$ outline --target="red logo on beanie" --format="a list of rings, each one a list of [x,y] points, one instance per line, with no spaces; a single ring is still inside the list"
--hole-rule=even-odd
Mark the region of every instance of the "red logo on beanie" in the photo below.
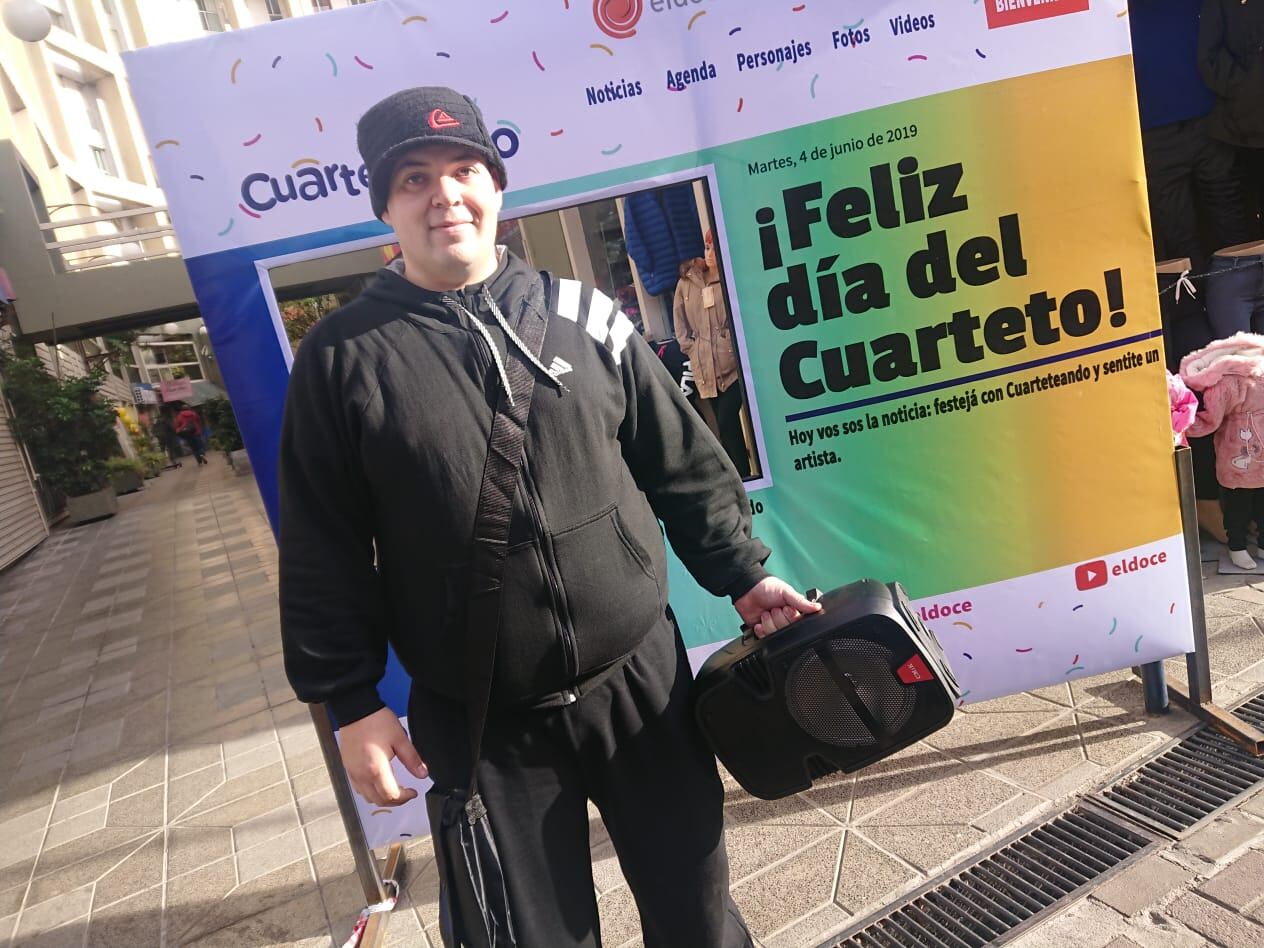
[[[437,108],[429,113],[427,121],[431,128],[437,130],[460,127],[460,122],[454,118],[443,109]]]

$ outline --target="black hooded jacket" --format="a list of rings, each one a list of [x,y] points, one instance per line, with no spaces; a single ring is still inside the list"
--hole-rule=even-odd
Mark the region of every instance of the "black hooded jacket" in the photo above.
[[[322,320],[303,341],[292,366],[280,450],[280,602],[287,674],[300,700],[329,703],[339,723],[349,723],[383,707],[375,686],[383,673],[388,639],[413,679],[441,695],[463,699],[465,576],[477,500],[500,377],[486,339],[458,309],[389,268],[380,271],[360,298]],[[740,596],[763,577],[768,549],[750,534],[750,503],[728,458],[643,339],[606,296],[572,280],[548,280],[549,297],[542,296],[539,275],[507,252],[486,285],[511,326],[534,298],[549,310],[540,359],[566,388],[538,372],[525,443],[526,464],[515,500],[493,688],[493,704],[511,706],[565,690],[629,654],[665,613],[667,565],[659,519],[676,552],[699,583],[713,593]],[[480,320],[503,359],[506,342],[477,286],[447,294]]]
[[[1204,0],[1200,16],[1199,63],[1204,82],[1216,93],[1218,100],[1211,116],[1209,129],[1212,137],[1240,147],[1264,148],[1264,3],[1244,0]]]

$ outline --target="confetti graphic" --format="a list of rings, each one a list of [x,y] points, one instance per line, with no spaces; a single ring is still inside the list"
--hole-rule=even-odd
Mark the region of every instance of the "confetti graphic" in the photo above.
[[[1108,633],[1108,636],[1113,636],[1117,628],[1117,618],[1112,618],[1112,622],[1110,630]]]
[[[532,53],[532,58],[535,64],[540,71],[546,71],[544,66],[538,56],[537,52],[533,50]]]
[[[862,16],[862,18],[854,24],[845,25],[842,30],[852,30],[857,29],[864,24],[865,20]]]
[[[928,57],[922,54],[914,54],[907,57],[907,61],[928,61]]]
[[[362,67],[369,70],[373,70],[375,67],[361,59],[358,55],[353,57],[356,63]]]
[[[1083,604],[1078,604],[1072,608],[1072,611],[1078,611],[1078,610],[1083,608]]]
[[[1065,674],[1069,675],[1076,671],[1084,670],[1085,666],[1081,665],[1074,665],[1073,667],[1069,668]]]
[[[962,627],[972,631],[974,627],[970,624],[964,621],[953,621],[952,625]]]
[[[502,13],[489,21],[492,24],[497,24],[501,22],[508,17],[509,13],[507,9]]]
[[[291,166],[294,170],[303,165],[311,165],[320,166],[320,160],[313,158],[300,158],[293,162]]]
[[[687,30],[691,30],[693,26],[698,19],[706,14],[707,10],[702,10],[693,15],[688,22],[687,26]]]
[[[975,48],[976,54],[981,58],[986,59],[987,57],[979,48]]]
[[[1033,648],[1028,647],[1026,648],[1016,648],[1015,652],[1022,654],[1033,652]]]
[[[729,30],[728,35],[732,36],[741,31],[742,27],[739,26]]]
[[[739,97],[737,106],[736,111],[740,113],[742,111],[744,103],[744,97]]]
[[[549,133],[551,137],[556,137],[562,135],[564,132],[564,127],[563,129],[559,129],[551,131]]]
[[[815,100],[816,97],[816,83],[820,77],[819,73],[814,75],[810,83],[810,97]]]
[[[334,77],[337,77],[338,73],[338,66],[336,61],[332,54],[326,51],[325,56],[329,61],[332,67]]]
[[[1141,643],[1145,636],[1143,634],[1138,636],[1134,644],[1134,652],[1139,652]]]
[[[401,22],[401,25],[407,25],[414,22],[427,22],[427,17],[420,15],[415,15],[404,18]]]
[[[324,127],[322,121],[319,116],[315,117],[315,122],[318,132],[324,132]]]
[[[258,143],[263,137],[262,133],[258,133],[252,138],[248,140],[243,142],[243,146],[248,147],[252,146]]]
[[[234,218],[230,217],[227,226],[221,231],[217,232],[217,236],[223,237],[227,235],[233,228],[235,222]]]
[[[435,55],[442,58],[451,58],[450,53],[442,51],[437,51]]]
[[[233,64],[230,70],[230,80],[231,84],[237,84],[237,71],[243,61],[240,57]]]
[[[973,661],[973,657],[970,653],[966,652],[963,652],[962,655],[969,660]]]
[[[611,149],[604,149],[600,152],[604,155],[611,156],[618,153],[622,147],[621,143],[615,146]]]
[[[238,206],[242,211],[253,218],[260,219],[261,215],[239,203]]]
[[[202,175],[198,174],[190,174],[189,178],[193,180],[203,181],[206,179]]]
[[[271,68],[275,69],[278,63],[282,60],[282,56],[278,55],[273,60],[271,64]]]
[[[173,139],[164,139],[155,144],[155,150],[169,145],[180,146],[180,141]]]

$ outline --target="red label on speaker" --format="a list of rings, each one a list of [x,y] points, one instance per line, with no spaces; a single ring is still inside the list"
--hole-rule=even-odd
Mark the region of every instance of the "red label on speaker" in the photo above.
[[[920,655],[916,655],[897,669],[897,674],[902,682],[909,685],[933,680],[933,676]]]

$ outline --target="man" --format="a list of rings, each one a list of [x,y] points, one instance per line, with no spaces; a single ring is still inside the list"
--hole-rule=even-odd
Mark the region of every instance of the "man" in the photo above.
[[[546,318],[504,580],[492,702],[477,773],[504,865],[519,945],[555,947],[599,944],[599,930],[589,856],[588,799],[600,809],[640,912],[647,945],[736,946],[751,942],[728,890],[720,780],[688,707],[689,669],[666,599],[666,561],[658,519],[684,563],[708,590],[733,597],[740,617],[765,635],[818,607],[762,569],[769,550],[750,536],[750,504],[728,459],[648,347],[608,298],[573,281],[551,280],[544,296],[541,276],[494,243],[506,171],[474,103],[449,89],[430,87],[397,92],[365,112],[357,129],[374,211],[398,236],[402,257],[379,273],[360,298],[329,316],[307,336],[293,366],[281,446],[281,603],[287,672],[301,700],[327,702],[341,726],[341,754],[353,786],[374,805],[398,805],[414,797],[392,777],[391,759],[445,787],[465,787],[469,774],[464,684],[465,573],[490,429],[508,361],[528,359],[504,328],[519,319]],[[409,717],[414,745],[377,693],[389,639],[413,680]]]
[[[198,465],[206,465],[205,450],[203,438],[203,425],[200,416],[188,405],[181,404],[181,409],[175,417],[174,427],[177,434],[185,443],[194,455]]]

